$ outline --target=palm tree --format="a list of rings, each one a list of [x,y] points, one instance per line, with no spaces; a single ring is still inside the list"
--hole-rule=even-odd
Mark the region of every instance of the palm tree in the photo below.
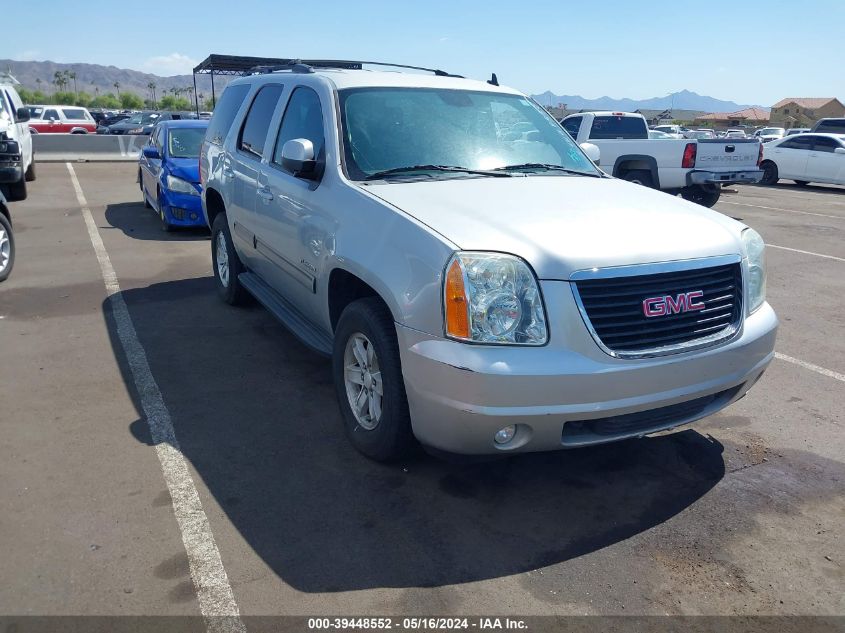
[[[117,81],[116,80],[113,84],[113,87],[115,87],[117,94],[118,100],[120,96],[120,89],[119,91],[120,85],[121,84]]]
[[[156,83],[151,81],[147,85],[148,89],[150,90],[151,94],[152,106],[155,110],[157,106],[156,91],[156,87],[157,87]]]
[[[78,95],[76,79],[77,79],[77,75],[75,71],[71,71],[67,72],[67,78],[68,78],[73,81],[74,91],[75,95],[79,96]]]

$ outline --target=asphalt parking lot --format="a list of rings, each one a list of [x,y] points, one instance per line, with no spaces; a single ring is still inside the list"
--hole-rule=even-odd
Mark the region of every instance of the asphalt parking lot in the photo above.
[[[0,586],[0,614],[198,615],[208,607],[209,581],[245,615],[766,614],[845,615],[845,335],[845,188],[817,186],[736,187],[715,208],[756,228],[768,242],[768,297],[781,319],[776,360],[748,396],[718,415],[673,433],[601,447],[476,463],[445,463],[421,453],[399,465],[378,465],[358,455],[343,436],[327,360],[310,352],[260,307],[231,308],[214,295],[207,232],[162,233],[155,215],[142,205],[133,164],[92,163],[71,165],[104,248],[96,250],[67,164],[41,164],[28,201],[12,204],[18,249],[14,273],[0,288],[0,556],[6,574]],[[199,497],[208,525],[189,538],[175,503],[141,403],[156,384]],[[121,342],[122,320],[106,290],[117,285],[141,348],[127,352]],[[205,577],[217,551],[225,575]],[[155,383],[137,381],[141,355]],[[103,252],[117,275],[104,283]]]

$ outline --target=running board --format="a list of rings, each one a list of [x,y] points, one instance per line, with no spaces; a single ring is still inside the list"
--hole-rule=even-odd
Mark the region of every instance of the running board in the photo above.
[[[316,352],[326,356],[331,356],[333,347],[333,340],[317,328],[283,297],[253,272],[243,272],[238,277],[239,281],[244,288],[303,343]]]

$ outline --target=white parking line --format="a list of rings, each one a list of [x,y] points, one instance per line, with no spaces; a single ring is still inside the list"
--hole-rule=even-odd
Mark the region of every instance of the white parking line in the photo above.
[[[840,261],[845,262],[845,258],[838,257],[830,255],[822,254],[793,248],[776,245],[769,243],[765,245],[768,247],[784,250],[803,254],[812,255],[818,257]]]
[[[825,376],[832,378],[841,382],[845,382],[845,375],[795,358],[776,352],[775,353],[775,357],[781,360],[792,363]]]
[[[720,203],[741,206],[751,207],[768,210],[772,210],[790,213],[798,214],[821,217],[843,220],[845,220],[845,216],[840,216],[809,212],[773,207],[744,203],[721,200]]]
[[[172,501],[174,510],[188,558],[190,570],[207,630],[214,633],[245,633],[246,629],[242,620],[205,512],[175,434],[171,417],[150,368],[121,292],[118,280],[72,165],[66,163],[97,259],[99,263],[120,341],[130,368]]]

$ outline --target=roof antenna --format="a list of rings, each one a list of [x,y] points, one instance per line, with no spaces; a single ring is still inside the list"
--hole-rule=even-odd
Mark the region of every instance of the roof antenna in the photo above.
[[[496,73],[492,73],[491,79],[486,82],[489,84],[495,86],[499,86],[499,85]]]

